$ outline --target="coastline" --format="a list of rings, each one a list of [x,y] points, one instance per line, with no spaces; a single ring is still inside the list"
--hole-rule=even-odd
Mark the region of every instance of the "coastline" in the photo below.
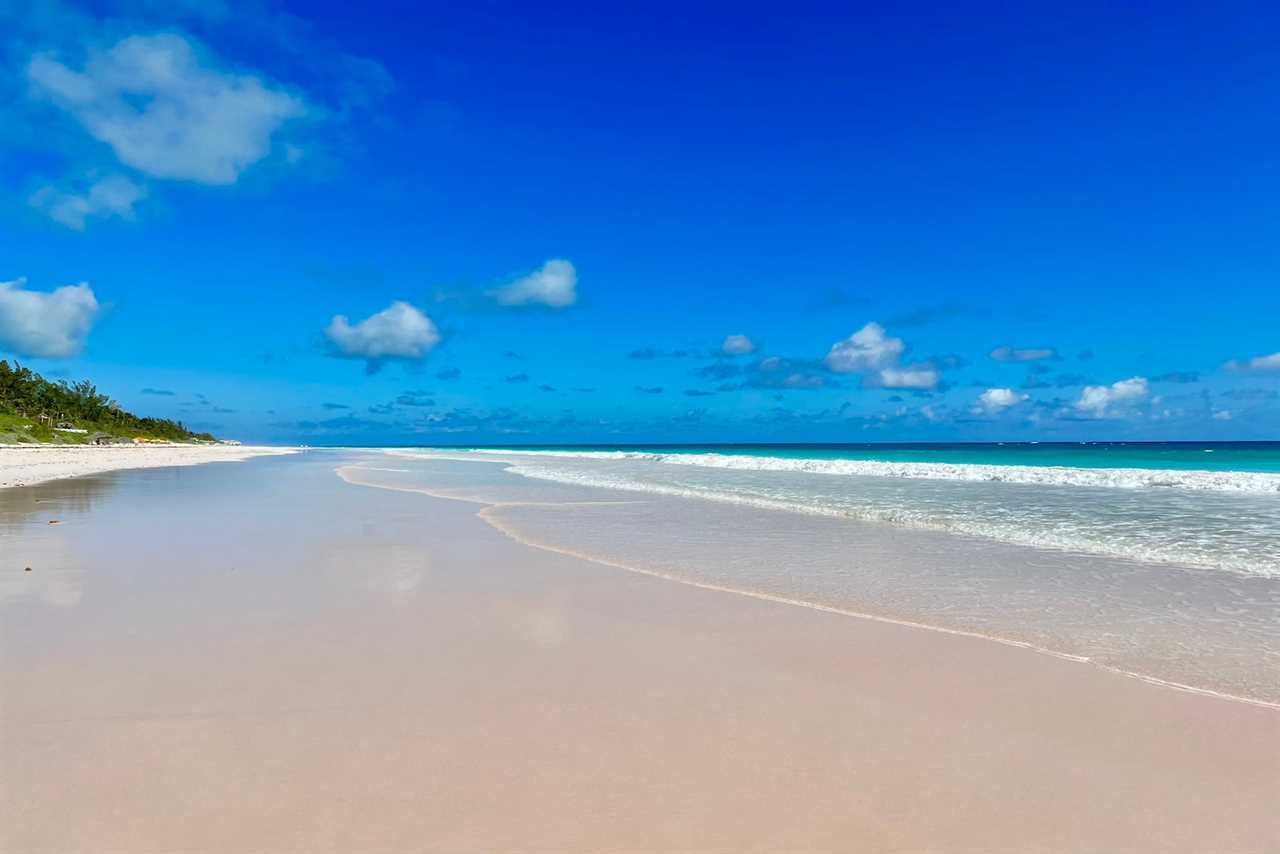
[[[132,446],[0,445],[0,489],[35,485],[53,480],[84,476],[114,470],[193,465],[215,462],[236,462],[266,455],[294,454],[300,449],[291,447],[228,445],[197,445],[152,443]]]
[[[368,484],[485,504],[478,515],[517,542],[692,586],[962,636],[979,637],[1177,689],[1265,706],[1280,707],[1280,653],[1273,608],[1280,606],[1280,581],[1269,576],[1085,553],[1034,540],[1030,542],[933,529],[894,517],[890,522],[761,499],[759,492],[692,493],[599,472],[566,472],[567,477],[490,455],[426,457],[396,450],[387,452],[396,461],[338,474]],[[1025,494],[1027,487],[994,486],[996,493],[1019,488],[1028,502],[1052,498],[1060,508],[1074,502],[1114,508],[1111,496]],[[847,488],[865,494],[881,487],[862,481]],[[1170,518],[1185,518],[1187,507],[1171,507]],[[1159,492],[1140,503],[1168,500]]]
[[[477,504],[345,483],[334,475],[334,458],[316,455],[194,470],[180,478],[136,472],[53,483],[0,496],[1,526],[36,571],[11,573],[0,630],[0,753],[10,794],[0,805],[0,842],[27,852],[114,850],[150,854],[182,848],[195,836],[209,852],[381,850],[996,851],[1268,851],[1279,843],[1273,813],[1280,717],[1272,710],[1169,689],[1007,646],[676,584],[518,543],[476,516]],[[339,461],[378,467],[379,457],[353,454]]]
[[[531,506],[555,507],[557,502],[542,502],[487,500],[478,496],[458,496],[424,487],[399,486],[375,483],[359,478],[359,471],[396,471],[373,466],[356,464],[336,467],[335,474],[347,483],[358,486],[417,494],[439,499],[481,505],[474,515],[505,537],[528,547],[594,563],[603,567],[629,572],[699,589],[857,619],[883,623],[917,630],[984,641],[1078,664],[1085,664],[1100,670],[1160,687],[1273,710],[1280,711],[1280,702],[1197,686],[1109,664],[1084,655],[1079,655],[1000,635],[950,627],[940,624],[879,614],[736,586],[699,580],[682,574],[657,570],[536,539],[503,520],[502,511]],[[581,506],[591,502],[563,502]]]

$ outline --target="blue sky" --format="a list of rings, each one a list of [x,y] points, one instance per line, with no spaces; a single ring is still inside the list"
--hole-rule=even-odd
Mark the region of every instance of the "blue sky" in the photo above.
[[[350,4],[131,0],[85,4],[0,0],[0,123],[0,352],[51,376],[90,377],[129,408],[241,439],[316,443],[435,443],[1185,439],[1280,439],[1280,58],[1280,10],[1273,4],[1036,4],[714,5],[514,4]]]

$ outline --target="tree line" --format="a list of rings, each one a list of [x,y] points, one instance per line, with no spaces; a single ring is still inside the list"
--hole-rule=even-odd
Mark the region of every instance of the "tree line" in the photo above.
[[[79,427],[126,437],[141,436],[179,441],[192,439],[213,440],[213,436],[207,433],[192,433],[180,421],[138,416],[126,411],[116,401],[101,393],[89,379],[74,383],[63,380],[52,382],[15,361],[12,366],[5,360],[0,360],[0,412],[8,412],[36,420],[42,416],[55,422],[67,421]]]

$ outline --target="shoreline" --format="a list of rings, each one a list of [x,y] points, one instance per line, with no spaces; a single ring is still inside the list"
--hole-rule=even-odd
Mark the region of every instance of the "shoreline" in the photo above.
[[[1275,502],[1280,499],[1280,472],[1143,470],[1145,487],[1082,485],[1073,478],[1057,478],[1055,472],[1110,476],[1131,470],[1035,468],[1036,477],[1023,482],[1003,477],[957,478],[843,468],[812,470],[790,464],[827,461],[757,457],[745,468],[706,463],[706,454],[619,456],[615,454],[506,453],[486,449],[468,454],[384,449],[384,453],[401,459],[496,463],[521,476],[565,485],[716,502],[728,505],[890,525],[898,528],[977,537],[1018,546],[1199,570],[1226,571],[1242,577],[1263,576],[1280,579],[1280,530]],[[1191,488],[1177,480],[1182,475],[1241,481],[1236,486],[1270,478],[1268,490]],[[1230,530],[1209,521],[1173,531],[1162,521],[1174,518],[1210,520],[1238,516]],[[1090,514],[1088,508],[1100,501],[1125,507],[1122,514]],[[1065,511],[1064,495],[1074,495],[1071,511]],[[1196,512],[1188,511],[1187,501],[1196,503]],[[934,469],[934,463],[912,464]]]
[[[30,486],[51,481],[88,475],[114,470],[194,465],[217,462],[238,462],[262,456],[298,453],[302,449],[288,446],[204,445],[149,443],[144,445],[87,446],[49,445],[0,445],[0,489]]]
[[[1013,638],[860,611],[743,588],[706,582],[674,574],[632,565],[584,552],[541,542],[526,536],[493,515],[504,508],[542,504],[555,505],[563,502],[490,501],[453,496],[424,488],[402,487],[361,482],[348,477],[346,469],[363,469],[377,471],[378,467],[349,464],[333,469],[344,482],[361,487],[425,495],[436,499],[481,505],[474,515],[504,536],[521,545],[627,572],[658,579],[698,589],[748,598],[771,603],[946,635],[976,639],[1072,663],[1088,665],[1101,671],[1129,678],[1157,687],[1280,712],[1280,703],[1182,683],[1102,663],[1089,657],[1056,650]]]

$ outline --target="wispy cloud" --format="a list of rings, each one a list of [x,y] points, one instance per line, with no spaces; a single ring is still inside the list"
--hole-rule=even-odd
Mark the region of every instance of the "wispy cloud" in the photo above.
[[[755,351],[756,346],[752,339],[743,334],[730,334],[722,341],[721,350],[724,354],[732,356],[744,355],[749,354]]]
[[[1244,373],[1251,372],[1267,372],[1280,371],[1280,351],[1267,355],[1263,355],[1244,360],[1232,360],[1226,363],[1226,368],[1231,371]]]
[[[931,365],[922,363],[904,367],[887,367],[881,370],[878,375],[878,385],[883,388],[898,389],[931,390],[937,387],[941,378],[940,372]]]
[[[30,197],[29,202],[32,206],[45,212],[51,219],[74,230],[83,230],[88,219],[114,217],[130,221],[135,218],[134,206],[146,196],[145,188],[126,177],[119,175],[111,175],[96,181],[81,192],[63,190],[50,185],[43,187]]]
[[[813,360],[793,359],[774,355],[756,360],[748,364],[725,361],[714,362],[701,367],[693,374],[706,379],[726,381],[736,379],[738,382],[723,382],[716,391],[729,391],[748,388],[784,390],[811,390],[826,387],[830,384],[822,363]]]
[[[79,71],[48,53],[37,54],[26,66],[26,75],[34,91],[72,115],[92,137],[109,146],[120,162],[152,177],[216,185],[233,184],[243,171],[270,154],[273,136],[284,122],[307,114],[305,100],[254,74],[219,69],[217,59],[177,33],[128,36],[104,51],[93,50]]]
[[[394,401],[397,405],[411,407],[418,407],[427,408],[435,406],[435,401],[433,395],[428,391],[407,391],[400,394]]]
[[[499,305],[512,307],[538,305],[554,308],[563,308],[573,305],[577,300],[577,273],[572,263],[563,259],[551,259],[537,270],[489,293]]]
[[[1026,362],[1059,358],[1056,349],[1050,348],[1014,348],[1007,346],[1000,346],[990,352],[990,358],[1002,362]]]

